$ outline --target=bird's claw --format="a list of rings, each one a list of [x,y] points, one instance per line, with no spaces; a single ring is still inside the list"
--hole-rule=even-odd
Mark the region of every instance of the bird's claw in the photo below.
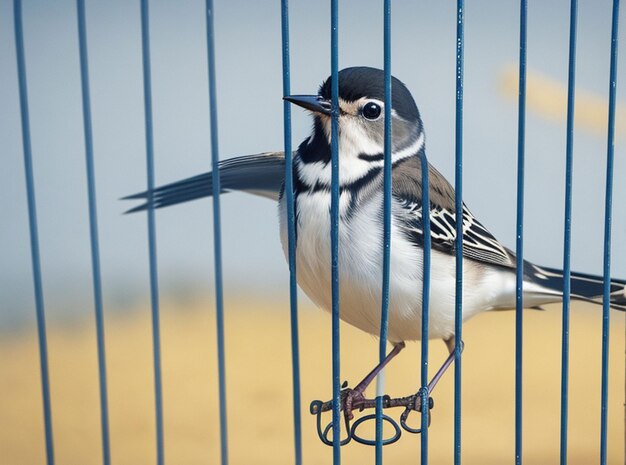
[[[423,388],[416,393],[406,397],[394,398],[386,395],[381,398],[381,404],[383,409],[399,407],[405,407],[399,419],[399,424],[388,415],[382,414],[381,419],[392,427],[394,432],[391,437],[382,439],[382,444],[387,445],[396,442],[401,436],[402,429],[410,433],[417,434],[422,433],[422,428],[413,428],[407,424],[408,417],[412,411],[422,412],[424,407],[429,411],[433,408],[434,402],[427,389]],[[344,381],[340,395],[340,410],[343,415],[347,437],[339,440],[340,445],[345,445],[353,439],[357,442],[367,445],[375,445],[377,441],[363,438],[357,434],[357,428],[365,422],[376,418],[376,414],[369,414],[361,417],[351,423],[354,418],[354,411],[362,412],[366,409],[376,408],[377,399],[367,399],[360,391],[348,388]],[[333,445],[333,440],[328,437],[333,428],[333,422],[328,423],[325,428],[321,428],[321,414],[333,409],[333,400],[325,402],[317,400],[310,404],[310,413],[317,416],[317,431],[321,441],[328,445]],[[430,426],[430,416],[427,412],[422,414],[427,416],[425,425]]]
[[[357,390],[348,388],[347,389],[347,385],[341,392],[341,410],[343,410],[345,416],[349,421],[354,419],[353,409],[357,409],[362,412],[368,402],[375,402],[375,399],[366,399],[363,393]]]

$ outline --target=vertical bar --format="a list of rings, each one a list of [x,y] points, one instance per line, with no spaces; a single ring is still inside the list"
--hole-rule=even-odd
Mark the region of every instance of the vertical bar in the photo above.
[[[429,350],[429,312],[431,257],[431,240],[429,186],[428,171],[428,163],[424,149],[422,147],[420,157],[422,174],[422,199],[423,249],[422,316],[421,343],[421,390],[422,394],[421,399],[421,456],[420,465],[428,465],[428,445],[429,403],[428,386],[429,380],[428,376]]]
[[[291,129],[291,107],[289,102],[283,101],[284,129],[285,177],[285,190],[287,213],[288,243],[288,255],[290,278],[290,300],[291,334],[292,364],[294,437],[295,465],[302,465],[301,405],[300,373],[297,287],[295,202],[294,195]],[[289,34],[289,19],[288,0],[281,0],[281,26],[283,81],[283,96],[290,96],[290,57]]]
[[[388,330],[389,292],[391,233],[392,168],[392,97],[391,74],[391,0],[384,0],[384,119],[384,130],[383,199],[383,265],[380,338],[379,345],[379,359],[382,364],[386,356],[386,350]],[[375,461],[376,465],[382,465],[383,461],[382,436],[383,438],[382,407],[383,393],[378,391],[376,399],[376,412]],[[382,390],[384,371],[379,374],[378,383]]]
[[[463,221],[462,178],[462,148],[463,126],[463,70],[464,48],[464,0],[457,0],[457,33],[456,56],[456,115],[455,148],[455,195],[456,217],[456,280],[455,303],[455,374],[454,427],[454,465],[460,465],[461,461],[461,357],[462,331],[462,303],[463,281]]]
[[[518,146],[517,169],[517,210],[516,233],[516,302],[515,325],[515,465],[522,465],[522,433],[523,367],[523,235],[524,201],[525,147],[526,91],[526,66],[527,44],[527,0],[520,0],[520,39],[519,72],[518,119]]]
[[[45,314],[38,231],[35,190],[35,185],[33,169],[29,112],[22,18],[22,6],[20,0],[14,0],[14,28],[17,63],[22,132],[23,152],[28,207],[30,242],[38,337],[43,407],[45,434],[46,459],[48,465],[54,465],[54,450],[51,407]]]
[[[573,155],[575,92],[577,17],[577,0],[571,0],[570,13],[569,62],[566,151],[565,203],[564,234],[563,275],[562,335],[561,384],[560,448],[560,465],[567,465],[568,425],[568,397],[569,363],[569,344],[571,277],[571,231],[572,197]]]
[[[338,257],[339,239],[338,229],[339,225],[339,140],[339,111],[338,52],[338,0],[331,0],[331,88],[332,108],[331,113],[332,117],[331,126],[331,264],[332,320],[332,379],[333,401],[332,421],[333,427],[333,465],[341,464],[340,437],[340,410],[341,406],[340,385],[340,346],[339,307],[340,303],[339,286],[339,261]]]
[[[159,303],[156,238],[155,211],[152,207],[154,183],[154,159],[151,78],[149,29],[149,9],[148,0],[141,0],[142,61],[143,65],[144,100],[146,149],[147,192],[149,193],[149,203],[151,207],[147,209],[150,282],[153,347],[156,431],[157,465],[164,465],[163,418],[162,397],[161,353]]]
[[[99,376],[99,385],[103,465],[110,465],[110,448],[108,407],[106,360],[104,322],[101,277],[95,179],[90,94],[87,41],[85,7],[84,0],[77,0],[77,8],[79,43],[80,64],[84,130],[86,169],[88,196],[92,274],[94,298]]]
[[[604,264],[603,277],[604,281],[602,329],[602,381],[601,392],[600,461],[601,465],[607,464],[608,418],[608,393],[609,359],[610,303],[611,230],[612,218],[613,176],[615,123],[617,64],[619,5],[619,0],[614,0],[612,12],[611,50],[609,96],[607,151],[607,163],[605,209],[604,248]]]
[[[211,154],[213,193],[212,191],[213,209],[214,249],[215,287],[218,366],[220,415],[220,433],[221,465],[228,465],[228,446],[226,390],[224,322],[223,297],[221,227],[220,190],[220,180],[218,164],[219,158],[217,100],[215,68],[214,27],[214,6],[212,0],[206,0],[207,42],[210,110]]]

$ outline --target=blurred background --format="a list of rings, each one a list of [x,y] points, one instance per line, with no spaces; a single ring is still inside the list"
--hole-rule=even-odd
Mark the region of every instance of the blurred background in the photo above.
[[[25,0],[23,7],[32,139],[46,310],[49,323],[53,415],[58,463],[98,463],[100,455],[96,355],[75,2]],[[86,2],[100,239],[111,399],[112,449],[114,463],[153,463],[154,439],[146,215],[122,215],[131,205],[118,198],[146,188],[139,2]],[[288,272],[279,243],[276,206],[268,200],[237,194],[223,196],[222,215],[231,453],[233,463],[290,463],[292,459],[291,401],[288,314]],[[172,463],[201,463],[218,458],[211,204],[206,199],[157,212],[159,281],[162,295],[166,457]],[[0,454],[3,464],[42,463],[44,455],[34,309],[11,1],[0,0],[0,244]],[[464,198],[475,215],[507,246],[515,248],[519,2],[474,0],[466,5],[464,148]],[[562,260],[569,1],[532,2],[529,8],[528,53],[529,78],[526,153],[525,258],[540,264],[561,268]],[[214,1],[220,153],[223,158],[283,148],[280,2]],[[152,1],[150,9],[156,174],[158,184],[207,171],[210,167],[208,97],[204,1]],[[572,249],[572,270],[601,274],[611,1],[579,1]],[[454,179],[455,2],[398,2],[393,2],[392,72],[411,89],[425,121],[428,159],[450,180]],[[464,452],[468,463],[500,463],[513,458],[514,314],[482,315],[467,324],[464,370]],[[553,463],[558,457],[560,306],[528,313],[525,337],[525,444],[528,463]],[[574,303],[572,329],[571,463],[589,463],[599,455],[600,308]],[[313,93],[330,72],[329,6],[324,2],[290,1],[292,93]],[[330,450],[318,442],[307,410],[310,400],[330,397],[330,319],[301,295],[305,458],[310,463],[330,463]],[[382,67],[382,2],[345,0],[340,5],[340,67],[360,65]],[[626,278],[626,161],[624,157],[625,88],[618,83],[613,234],[613,276]],[[624,315],[612,312],[610,463],[624,461]],[[344,326],[341,377],[357,382],[377,357],[376,340]],[[446,377],[435,400],[431,452],[444,463],[452,457],[452,377]],[[388,390],[402,396],[418,388],[419,347],[413,344],[389,370]],[[419,440],[405,439],[388,449],[390,463],[416,463]],[[311,123],[306,113],[293,109],[293,148],[308,134]],[[373,463],[373,450],[353,444],[344,450],[347,463]],[[443,344],[434,342],[432,364],[445,357]],[[621,47],[618,72],[621,77],[625,63]]]

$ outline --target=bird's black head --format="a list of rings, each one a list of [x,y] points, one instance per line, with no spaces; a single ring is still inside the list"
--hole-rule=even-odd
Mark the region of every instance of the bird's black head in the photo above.
[[[343,163],[356,163],[360,165],[362,161],[381,162],[384,150],[384,105],[384,70],[367,67],[352,67],[341,70],[338,74],[339,100],[339,143],[340,157]],[[410,92],[400,80],[392,76],[392,153],[403,156],[410,151],[412,155],[424,146],[423,127],[419,112]],[[328,160],[329,154],[328,146],[331,138],[331,95],[332,79],[330,76],[320,87],[317,95],[302,95],[286,96],[285,99],[312,112],[314,116],[314,126],[313,133],[306,147],[301,147],[312,160]]]
[[[350,67],[342,70],[338,73],[339,83],[339,98],[345,102],[350,103],[356,102],[362,99],[378,100],[384,102],[384,70],[368,67]],[[392,108],[400,117],[408,121],[416,121],[420,119],[419,111],[411,94],[404,84],[396,78],[392,76]],[[330,76],[320,87],[318,94],[326,100],[331,100],[331,93],[332,79]]]
[[[339,157],[342,175],[346,182],[363,174],[382,167],[385,142],[385,79],[383,70],[361,66],[339,71]],[[391,149],[393,162],[416,154],[424,148],[424,132],[419,112],[411,94],[404,84],[392,76],[391,87],[391,111],[392,125]],[[317,95],[287,95],[285,99],[312,112],[314,117],[313,133],[298,149],[299,157],[305,162],[329,161],[332,128],[331,78],[327,78],[321,86]]]

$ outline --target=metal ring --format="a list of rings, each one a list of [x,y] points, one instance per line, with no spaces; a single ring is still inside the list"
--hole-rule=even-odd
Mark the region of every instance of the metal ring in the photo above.
[[[415,429],[409,426],[406,422],[407,419],[409,414],[412,409],[411,409],[407,407],[400,417],[400,423],[403,429],[408,432],[414,434],[421,434],[422,430],[421,428],[417,429]],[[429,424],[430,422],[430,415],[429,417]]]
[[[325,428],[320,437],[323,443],[330,446],[333,446],[333,441],[328,439],[328,433],[333,429],[333,425],[332,420]],[[347,438],[339,441],[339,446],[343,446],[349,443],[352,439],[352,435],[350,432],[350,421],[345,417],[346,428],[348,432]],[[320,430],[318,426],[318,435]],[[319,421],[319,415],[318,418]]]
[[[376,440],[371,440],[362,438],[356,434],[357,427],[364,422],[373,418],[376,419],[376,414],[370,414],[360,418],[354,422],[351,429],[350,436],[357,442],[361,444],[372,446],[376,446]],[[387,422],[393,426],[395,431],[394,435],[390,438],[381,440],[383,446],[387,445],[392,444],[398,441],[401,436],[401,430],[397,423],[393,419],[388,416],[383,414],[380,419]]]
[[[426,402],[424,400],[424,390],[420,389],[417,394],[420,399],[420,409],[414,408],[418,405],[407,406],[400,418],[400,423],[403,429],[408,432],[414,434],[421,434],[423,428],[413,428],[408,425],[406,421],[411,411],[414,410],[419,411],[424,416],[423,410],[426,405],[428,408],[428,426],[430,426],[431,420],[430,411],[434,406],[434,402],[431,396],[430,398],[429,396]]]
[[[322,409],[323,401],[316,400],[311,402],[310,407],[310,413],[316,416],[316,425],[318,436],[324,444],[329,446],[333,446],[333,440],[328,439],[328,435],[333,426],[332,420],[329,424],[328,423],[322,432],[321,423]],[[350,434],[350,421],[344,414],[344,419],[346,427],[346,431],[348,432],[348,437],[342,441],[340,441],[340,446],[342,446],[349,443],[352,438]]]

